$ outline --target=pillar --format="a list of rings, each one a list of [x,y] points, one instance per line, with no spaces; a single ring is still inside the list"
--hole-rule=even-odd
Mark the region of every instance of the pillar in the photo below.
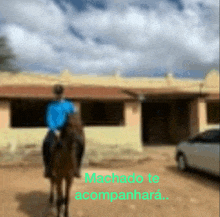
[[[126,138],[125,138],[129,144],[130,145],[135,149],[139,151],[142,151],[142,114],[141,103],[139,102],[126,102],[124,107],[125,111],[125,122]]]
[[[10,102],[8,101],[0,101],[0,129],[3,128],[9,128],[10,126]]]
[[[198,133],[206,129],[207,125],[207,107],[206,102],[204,98],[199,98],[192,101],[191,100],[190,107],[190,132],[191,136],[193,136]]]

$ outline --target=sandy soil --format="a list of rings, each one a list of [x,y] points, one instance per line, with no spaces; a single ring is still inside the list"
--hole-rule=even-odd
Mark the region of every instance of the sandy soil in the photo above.
[[[117,175],[131,175],[134,173],[137,175],[142,175],[145,180],[141,183],[102,183],[85,183],[85,178],[74,180],[71,193],[71,204],[70,208],[71,216],[90,217],[155,217],[219,217],[219,179],[212,176],[194,171],[183,173],[177,171],[174,159],[174,147],[170,147],[166,148],[162,147],[147,147],[144,152],[148,153],[149,159],[139,164],[132,167],[131,165],[125,166],[124,164],[120,169],[120,163],[116,162],[108,168],[93,168],[89,167],[83,169],[83,174],[88,173],[90,174],[95,173],[98,175],[110,175],[114,173]],[[0,216],[7,217],[35,217],[46,216],[42,213],[49,211],[48,216],[55,216],[51,211],[47,209],[48,202],[49,182],[42,177],[43,171],[42,167],[0,167]],[[140,192],[156,192],[159,188],[162,196],[169,200],[153,200],[121,200],[117,199],[112,202],[109,200],[94,200],[90,199],[86,200],[75,200],[75,192],[131,192],[135,189]],[[149,172],[152,176],[157,175],[160,177],[159,183],[149,183],[148,178]]]

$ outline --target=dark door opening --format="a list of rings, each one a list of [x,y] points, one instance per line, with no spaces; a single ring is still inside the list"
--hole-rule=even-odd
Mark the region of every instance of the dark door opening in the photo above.
[[[170,104],[168,103],[143,103],[142,106],[142,138],[143,144],[163,144],[168,143],[170,142],[169,125],[170,108]]]

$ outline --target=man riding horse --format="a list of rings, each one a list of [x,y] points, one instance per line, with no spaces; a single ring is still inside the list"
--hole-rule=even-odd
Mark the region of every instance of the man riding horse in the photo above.
[[[47,178],[51,178],[52,176],[52,166],[51,161],[52,153],[52,148],[55,142],[55,137],[59,138],[59,132],[66,126],[68,117],[70,115],[78,115],[77,109],[73,103],[65,99],[63,95],[64,91],[64,87],[61,85],[55,85],[53,91],[53,92],[55,96],[55,101],[54,101],[49,104],[48,105],[46,113],[46,124],[49,129],[45,139],[43,143],[43,158],[45,166],[45,172],[44,176]],[[75,171],[74,174],[75,177],[80,178],[80,167],[84,151],[84,140],[82,136],[78,133],[77,135],[73,135],[77,138],[76,156],[75,156],[78,162],[77,161],[77,166]],[[62,148],[62,144],[58,142],[59,148]]]

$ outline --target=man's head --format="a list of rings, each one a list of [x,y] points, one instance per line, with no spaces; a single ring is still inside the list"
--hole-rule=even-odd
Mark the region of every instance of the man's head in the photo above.
[[[64,87],[62,85],[58,84],[54,86],[53,91],[54,94],[57,99],[62,99],[64,91]]]

